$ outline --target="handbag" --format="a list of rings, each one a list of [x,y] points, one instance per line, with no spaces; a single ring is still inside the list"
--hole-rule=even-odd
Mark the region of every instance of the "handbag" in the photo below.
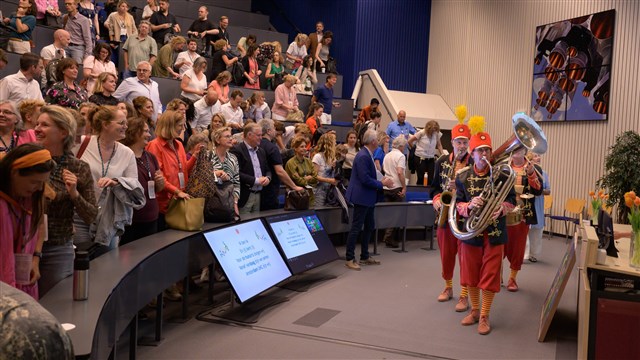
[[[57,28],[63,28],[62,17],[57,17],[48,13],[45,13],[45,21],[47,26]]]
[[[165,215],[165,219],[167,226],[173,229],[187,231],[201,231],[204,223],[204,210],[205,198],[198,198],[182,199],[174,197],[169,200],[168,210]]]
[[[284,210],[290,211],[297,210],[305,210],[309,209],[310,203],[310,195],[308,191],[300,191],[290,190],[286,192],[285,201],[285,205]]]
[[[212,196],[208,198],[205,204],[204,217],[207,222],[220,223],[224,223],[234,221],[239,221],[239,217],[235,212],[234,187],[232,181],[225,181],[227,182],[218,183],[214,186],[215,190]]]

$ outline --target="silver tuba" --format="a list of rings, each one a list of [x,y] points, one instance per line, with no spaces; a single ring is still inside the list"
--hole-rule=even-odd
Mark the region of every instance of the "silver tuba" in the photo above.
[[[512,118],[514,134],[492,154],[491,160],[482,157],[488,164],[490,168],[490,177],[480,195],[484,201],[484,205],[473,208],[470,213],[463,230],[458,229],[457,222],[456,197],[452,199],[449,209],[448,223],[452,232],[457,239],[464,240],[472,239],[482,233],[490,223],[492,214],[498,209],[507,196],[514,184],[516,176],[508,162],[511,153],[524,147],[537,154],[544,154],[547,150],[547,140],[545,134],[535,121],[523,113],[517,113]]]

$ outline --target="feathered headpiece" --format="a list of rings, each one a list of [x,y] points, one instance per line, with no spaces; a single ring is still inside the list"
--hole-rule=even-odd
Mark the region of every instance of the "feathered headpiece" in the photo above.
[[[471,130],[470,146],[469,149],[472,153],[476,148],[481,147],[487,147],[492,148],[491,139],[488,133],[485,132],[485,127],[486,123],[484,117],[475,115],[470,118],[469,122],[469,126]]]
[[[451,132],[453,140],[460,138],[464,138],[469,139],[471,135],[470,129],[464,122],[467,115],[467,107],[464,105],[458,105],[454,110],[455,115],[457,118],[459,123],[453,127]]]

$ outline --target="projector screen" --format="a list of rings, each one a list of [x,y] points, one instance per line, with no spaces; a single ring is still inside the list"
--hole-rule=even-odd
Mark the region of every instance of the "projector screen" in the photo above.
[[[204,232],[204,236],[216,259],[219,263],[237,296],[240,303],[244,302],[286,279],[290,277],[291,273],[261,220],[258,219]]]
[[[305,271],[321,265],[325,264],[338,258],[337,252],[330,240],[321,222],[314,211],[302,211],[287,213],[265,218],[279,247],[282,251],[289,267],[294,274],[298,274]]]

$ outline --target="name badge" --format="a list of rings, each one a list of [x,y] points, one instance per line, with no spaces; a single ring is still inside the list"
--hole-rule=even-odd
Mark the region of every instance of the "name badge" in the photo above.
[[[16,284],[23,285],[28,285],[30,281],[31,273],[32,261],[33,255],[26,253],[18,253],[14,254],[15,260],[15,272]]]
[[[148,183],[148,193],[149,199],[154,199],[156,198],[155,187],[155,183],[153,180],[149,180]]]
[[[121,27],[120,35],[123,36],[127,36],[127,31],[126,27]]]
[[[184,189],[185,185],[185,180],[183,171],[178,173],[179,181],[179,187],[182,189]]]

